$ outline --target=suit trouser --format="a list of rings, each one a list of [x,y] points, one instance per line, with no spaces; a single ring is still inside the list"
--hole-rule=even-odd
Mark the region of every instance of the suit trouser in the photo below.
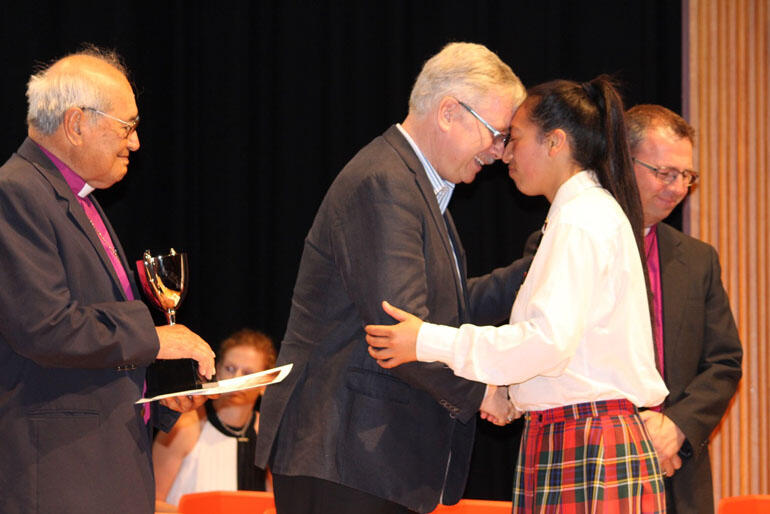
[[[367,493],[322,479],[303,476],[292,476],[273,474],[273,485],[276,507],[276,514],[391,514],[417,514],[403,506]]]

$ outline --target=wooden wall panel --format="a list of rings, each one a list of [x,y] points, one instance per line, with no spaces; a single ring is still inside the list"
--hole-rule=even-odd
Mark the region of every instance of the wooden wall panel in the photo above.
[[[711,444],[716,498],[745,494],[770,494],[770,354],[768,350],[770,335],[769,271],[768,246],[770,239],[768,166],[770,162],[770,107],[770,0],[683,0],[683,95],[684,115],[697,130],[695,164],[703,179],[685,202],[684,231],[715,246],[720,254],[723,276],[744,347],[743,379],[727,415],[715,433]]]

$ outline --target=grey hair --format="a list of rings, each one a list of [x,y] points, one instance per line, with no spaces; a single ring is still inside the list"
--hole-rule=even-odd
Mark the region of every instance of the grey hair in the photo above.
[[[85,106],[109,112],[111,106],[109,100],[91,74],[75,72],[68,69],[51,72],[52,67],[62,59],[60,59],[40,69],[31,75],[27,85],[28,112],[27,123],[43,134],[49,135],[54,133],[62,123],[65,111],[74,106]],[[113,50],[102,49],[87,43],[82,49],[65,57],[88,56],[102,61],[112,66],[125,76],[129,76],[120,56]]]
[[[409,101],[410,112],[420,115],[427,114],[444,96],[454,96],[466,102],[472,102],[487,94],[492,90],[509,90],[518,105],[526,98],[526,91],[521,82],[508,65],[501,61],[497,55],[482,45],[473,43],[457,42],[447,44],[440,52],[426,61],[414,84]]]

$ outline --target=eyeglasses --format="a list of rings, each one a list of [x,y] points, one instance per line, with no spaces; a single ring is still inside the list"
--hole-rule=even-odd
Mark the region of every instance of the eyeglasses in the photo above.
[[[681,170],[671,167],[656,167],[633,157],[633,161],[652,171],[658,180],[665,184],[672,184],[680,175],[683,177],[685,185],[689,187],[698,182],[699,176],[698,172],[689,169]]]
[[[108,114],[95,108],[83,106],[81,109],[90,111],[98,114],[118,122],[123,125],[124,132],[123,138],[128,138],[132,133],[136,131],[140,118],[138,115],[130,122],[126,121]]]
[[[480,122],[489,130],[493,137],[493,144],[502,143],[503,147],[507,144],[510,139],[510,134],[506,132],[502,132],[496,129],[468,105],[458,99],[454,99],[464,108]]]

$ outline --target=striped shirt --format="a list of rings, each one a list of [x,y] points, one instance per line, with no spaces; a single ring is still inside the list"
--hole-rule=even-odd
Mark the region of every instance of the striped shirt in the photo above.
[[[406,131],[400,124],[396,124],[396,126],[413,149],[423,167],[430,182],[437,200],[441,214],[444,214],[451,199],[455,184],[442,178],[421,151],[417,145]]]

